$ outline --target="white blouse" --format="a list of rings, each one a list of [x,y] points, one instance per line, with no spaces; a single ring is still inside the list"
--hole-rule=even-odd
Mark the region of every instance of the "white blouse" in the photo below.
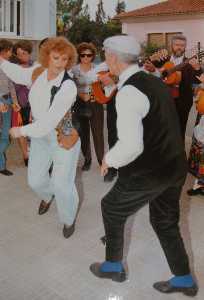
[[[25,126],[21,127],[21,132],[23,136],[37,137],[36,138],[45,136],[55,129],[65,114],[71,107],[76,98],[77,93],[77,89],[75,83],[71,80],[66,80],[62,85],[59,91],[55,95],[53,103],[50,108],[51,88],[54,86],[60,86],[64,74],[63,70],[55,79],[48,81],[47,76],[47,70],[45,70],[36,80],[31,87],[29,95],[29,100],[31,107],[32,115],[34,122]],[[33,70],[38,66],[34,66],[33,68],[23,68],[19,66],[6,61],[4,61],[0,66],[1,68],[11,80],[17,83],[27,85],[32,85],[32,76]]]
[[[95,66],[96,65],[92,64],[91,69],[91,70],[86,72],[81,69],[80,64],[78,64],[72,68],[72,70],[73,76],[76,81],[78,92],[79,93],[90,93],[91,89],[91,85],[93,81],[93,80],[92,76],[89,76],[90,73],[91,75],[93,70],[94,72]]]

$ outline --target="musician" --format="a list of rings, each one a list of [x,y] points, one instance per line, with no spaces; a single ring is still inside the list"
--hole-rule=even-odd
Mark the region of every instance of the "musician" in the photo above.
[[[115,36],[105,40],[104,44],[106,61],[112,74],[119,76],[118,91],[115,97],[117,117],[117,142],[105,155],[101,169],[101,175],[106,174],[109,167],[114,167],[118,169],[118,178],[115,184],[108,194],[104,196],[101,203],[103,219],[107,242],[106,247],[106,260],[102,263],[95,263],[90,266],[91,273],[100,278],[108,278],[120,282],[126,280],[126,274],[122,262],[123,258],[124,228],[127,218],[149,202],[150,210],[150,221],[159,239],[174,277],[169,280],[155,283],[154,288],[163,293],[181,292],[187,295],[196,295],[198,288],[190,273],[188,258],[179,229],[179,200],[182,188],[185,181],[187,170],[187,164],[178,122],[176,111],[166,85],[158,78],[140,70],[136,62],[140,49],[139,43],[131,36]]]
[[[176,106],[177,114],[178,112],[180,126],[183,139],[185,138],[186,127],[190,110],[192,106],[193,102],[193,89],[192,87],[193,83],[198,83],[196,76],[200,75],[202,72],[199,64],[196,59],[191,59],[181,70],[181,80],[179,84],[171,87],[171,91],[174,95],[174,102]],[[171,47],[172,53],[170,57],[169,56],[170,61],[177,65],[185,61],[186,60],[185,53],[186,48],[187,44],[187,40],[185,36],[181,35],[175,35],[171,41]],[[150,72],[156,70],[153,64],[149,62],[149,66],[146,65],[146,67]]]
[[[5,153],[7,148],[9,144],[9,130],[11,126],[11,114],[12,110],[11,106],[15,103],[15,107],[14,105],[15,110],[19,110],[19,107],[17,103],[17,98],[14,85],[13,84],[11,80],[6,76],[4,72],[0,69],[0,113],[1,123],[0,146],[0,174],[7,176],[10,176],[14,174],[6,168],[6,164]],[[7,60],[11,57],[12,53],[13,44],[9,41],[1,38],[0,43],[0,56]]]

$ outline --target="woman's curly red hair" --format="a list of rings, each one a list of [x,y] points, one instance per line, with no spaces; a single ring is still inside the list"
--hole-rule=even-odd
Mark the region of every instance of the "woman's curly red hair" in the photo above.
[[[49,60],[50,54],[52,51],[57,52],[60,54],[67,54],[68,58],[68,62],[66,68],[67,69],[69,70],[77,61],[77,52],[75,46],[65,38],[63,37],[55,37],[51,38],[47,38],[49,39],[41,46],[39,53],[39,61],[41,65],[45,68],[48,68],[49,64]]]

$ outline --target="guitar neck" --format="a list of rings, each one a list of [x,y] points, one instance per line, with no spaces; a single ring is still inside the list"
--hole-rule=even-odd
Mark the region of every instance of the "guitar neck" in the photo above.
[[[170,69],[166,72],[168,72],[168,75],[170,75],[177,71],[181,71],[183,68],[184,67],[189,63],[190,59],[191,59],[194,57],[187,59],[183,62]]]

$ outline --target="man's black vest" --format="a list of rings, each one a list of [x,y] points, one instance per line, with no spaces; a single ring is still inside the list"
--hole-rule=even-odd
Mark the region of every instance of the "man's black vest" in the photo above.
[[[186,170],[186,159],[184,147],[180,131],[178,119],[174,104],[167,87],[160,79],[145,72],[141,71],[131,76],[123,85],[132,85],[135,87],[148,97],[150,104],[150,108],[148,113],[142,121],[143,125],[143,135],[144,149],[140,156],[136,158],[133,162],[123,167],[119,168],[119,177],[128,177],[133,174],[137,176],[156,176],[157,179],[172,178],[176,172],[184,174]],[[178,171],[176,166],[180,166]],[[140,101],[139,98],[134,101]]]

